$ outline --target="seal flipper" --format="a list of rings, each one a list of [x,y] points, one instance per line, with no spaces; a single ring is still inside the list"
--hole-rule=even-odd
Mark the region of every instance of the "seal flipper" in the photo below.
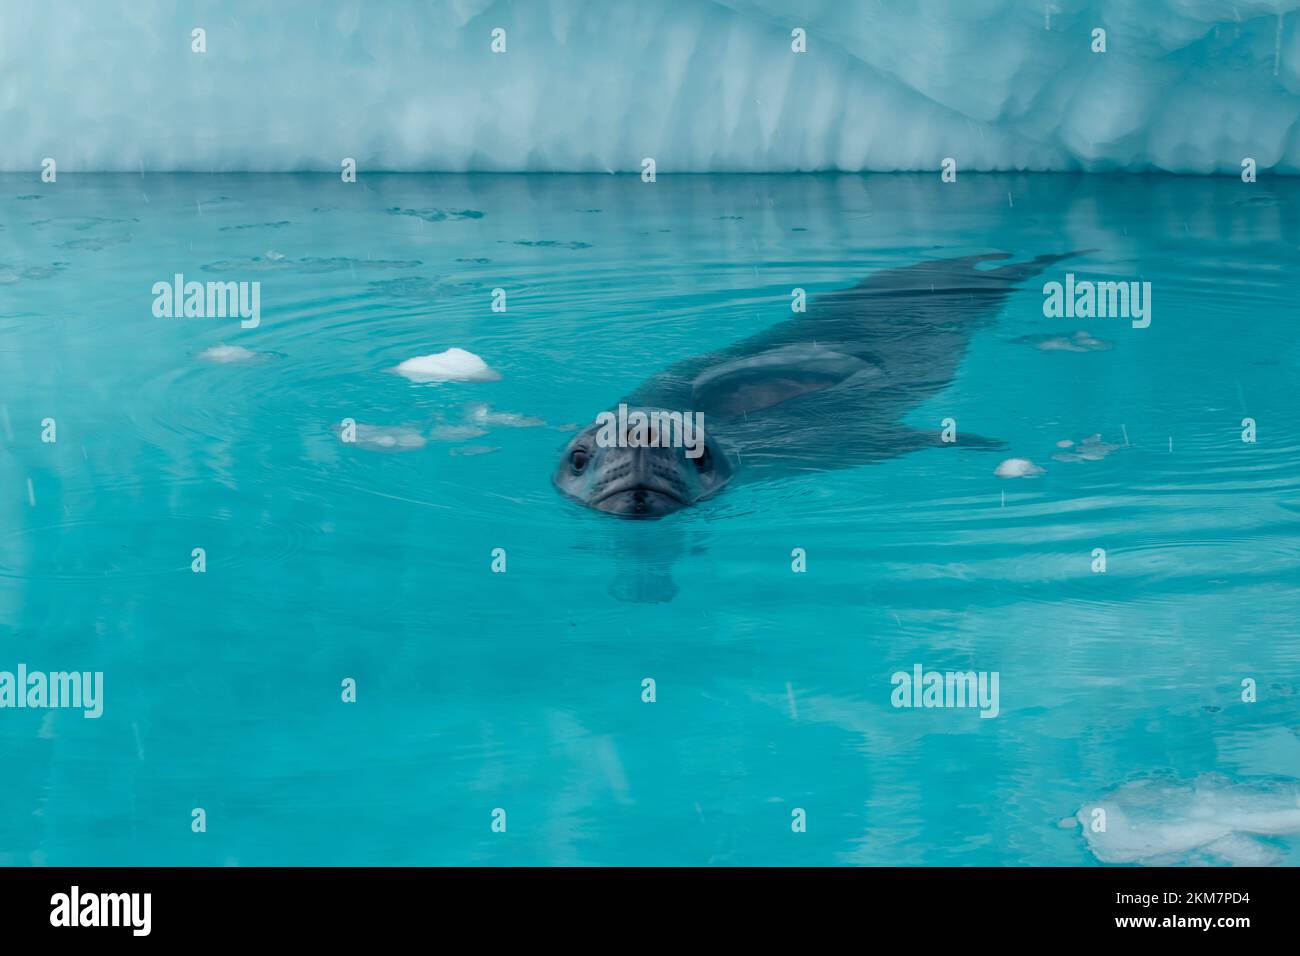
[[[969,450],[990,451],[1000,450],[1008,447],[1004,441],[989,438],[973,433],[957,431],[953,442],[945,442],[939,429],[920,430],[902,424],[879,433],[879,439],[883,446],[895,454],[901,454],[931,448],[957,448]]]
[[[874,464],[928,449],[955,448],[979,451],[992,451],[1006,447],[1003,442],[970,433],[959,433],[957,442],[943,442],[940,429],[917,429],[901,424],[891,425],[872,420],[866,427],[856,430],[844,429],[830,442],[822,429],[804,428],[792,434],[783,430],[776,432],[771,441],[765,440],[773,430],[760,428],[743,436],[741,463],[734,482],[739,484],[776,474],[820,472]]]
[[[707,369],[691,382],[691,391],[694,408],[710,416],[725,420],[738,418],[808,394],[851,382],[855,385],[866,384],[883,377],[882,370],[866,359],[814,343],[782,346]]]

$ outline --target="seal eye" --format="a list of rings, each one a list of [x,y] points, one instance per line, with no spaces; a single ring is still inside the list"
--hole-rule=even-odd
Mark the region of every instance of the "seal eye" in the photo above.
[[[712,467],[712,458],[711,453],[707,445],[705,445],[701,455],[695,459],[695,464],[698,471],[703,472],[710,470]]]
[[[577,473],[581,473],[585,468],[588,462],[589,458],[587,451],[581,448],[577,448],[571,454],[570,460],[573,470]]]

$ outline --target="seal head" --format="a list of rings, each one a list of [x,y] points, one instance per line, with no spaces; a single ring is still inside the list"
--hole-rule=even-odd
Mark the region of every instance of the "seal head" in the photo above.
[[[628,430],[619,435],[599,419],[566,444],[552,480],[562,493],[593,509],[628,518],[659,518],[709,497],[724,488],[734,473],[734,464],[721,445],[704,431],[694,436],[690,444],[672,443],[660,428],[638,433]],[[644,413],[652,422],[664,410],[641,407],[632,411]]]

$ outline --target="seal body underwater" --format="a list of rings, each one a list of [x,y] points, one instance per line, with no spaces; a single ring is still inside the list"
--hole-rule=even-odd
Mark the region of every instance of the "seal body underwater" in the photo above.
[[[875,273],[857,285],[815,297],[805,313],[718,351],[684,360],[651,377],[623,401],[633,413],[703,414],[703,432],[692,447],[675,447],[663,435],[641,432],[631,441],[609,441],[609,413],[574,437],[565,447],[552,479],[561,492],[594,509],[626,517],[660,517],[715,495],[729,485],[795,473],[854,467],[942,444],[939,430],[921,431],[902,425],[903,415],[952,383],[973,333],[995,316],[1016,285],[1056,262],[1079,253],[1040,256],[1023,263],[981,268],[980,264],[1012,257],[996,253],[929,261]],[[958,432],[956,447],[997,448],[1001,443]]]

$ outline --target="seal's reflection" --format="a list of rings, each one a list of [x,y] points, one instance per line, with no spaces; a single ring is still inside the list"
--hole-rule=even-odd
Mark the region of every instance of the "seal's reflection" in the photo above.
[[[641,604],[670,602],[680,590],[672,572],[675,565],[691,549],[698,549],[698,540],[703,531],[676,517],[657,522],[617,521],[597,521],[588,526],[587,546],[607,557],[611,571],[606,583],[606,591],[617,600]]]

